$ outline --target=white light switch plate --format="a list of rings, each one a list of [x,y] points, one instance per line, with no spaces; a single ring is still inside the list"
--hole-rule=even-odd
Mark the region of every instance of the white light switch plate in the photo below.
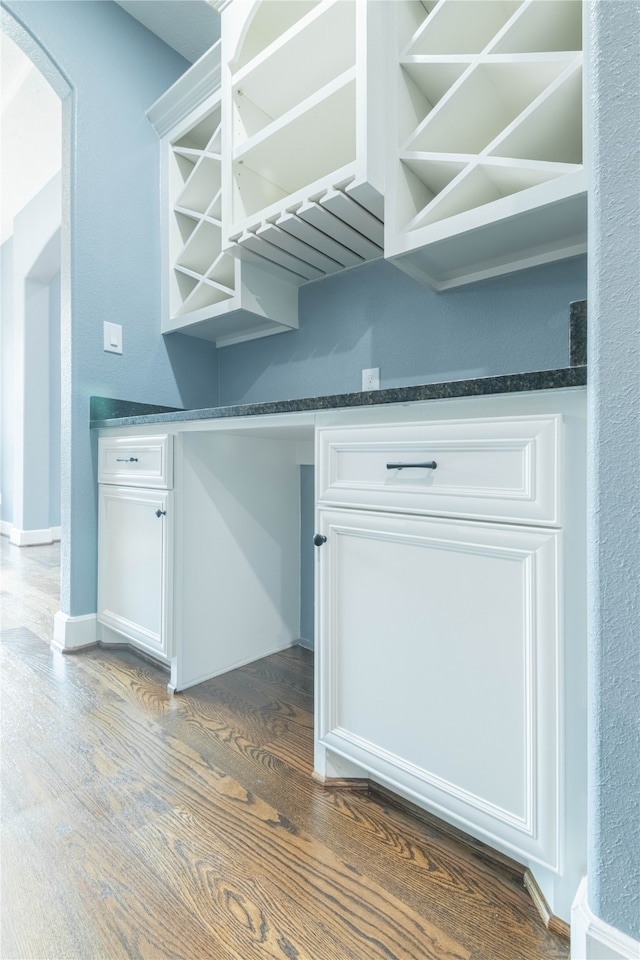
[[[104,322],[104,350],[110,352],[122,354],[123,350],[122,327],[121,325],[109,322]]]

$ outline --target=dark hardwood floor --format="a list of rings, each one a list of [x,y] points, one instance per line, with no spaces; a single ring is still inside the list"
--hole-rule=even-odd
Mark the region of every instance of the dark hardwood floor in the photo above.
[[[65,657],[48,648],[57,600],[58,547],[16,548],[0,537],[2,556],[2,832],[2,920],[0,950],[1,960],[118,960],[124,958],[219,960],[557,960],[568,957],[568,944],[546,931],[512,863],[497,867],[484,847],[465,843],[433,820],[415,816],[385,795],[325,789],[312,780],[312,654],[295,647],[172,697],[166,690],[167,674],[129,652],[96,649]]]

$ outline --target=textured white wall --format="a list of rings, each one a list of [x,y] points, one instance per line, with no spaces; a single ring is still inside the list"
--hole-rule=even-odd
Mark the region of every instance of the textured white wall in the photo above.
[[[588,149],[591,156],[590,189],[589,305],[589,401],[590,417],[589,496],[590,681],[589,902],[595,915],[635,939],[640,939],[640,318],[640,5],[639,0],[591,0],[588,7]]]

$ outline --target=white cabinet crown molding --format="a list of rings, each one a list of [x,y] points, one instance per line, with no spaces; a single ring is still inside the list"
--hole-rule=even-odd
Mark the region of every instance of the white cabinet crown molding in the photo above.
[[[188,114],[199,107],[205,100],[219,89],[221,82],[221,41],[218,41],[198,60],[145,112],[159,137],[163,137],[171,131],[175,125],[185,118]]]

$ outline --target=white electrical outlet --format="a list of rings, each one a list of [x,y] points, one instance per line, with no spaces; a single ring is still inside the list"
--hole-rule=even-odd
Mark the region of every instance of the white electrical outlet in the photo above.
[[[362,390],[367,391],[378,390],[380,387],[380,368],[362,369]]]
[[[109,322],[104,322],[104,351],[113,352],[118,354],[122,354],[123,350],[122,329],[122,325]]]

